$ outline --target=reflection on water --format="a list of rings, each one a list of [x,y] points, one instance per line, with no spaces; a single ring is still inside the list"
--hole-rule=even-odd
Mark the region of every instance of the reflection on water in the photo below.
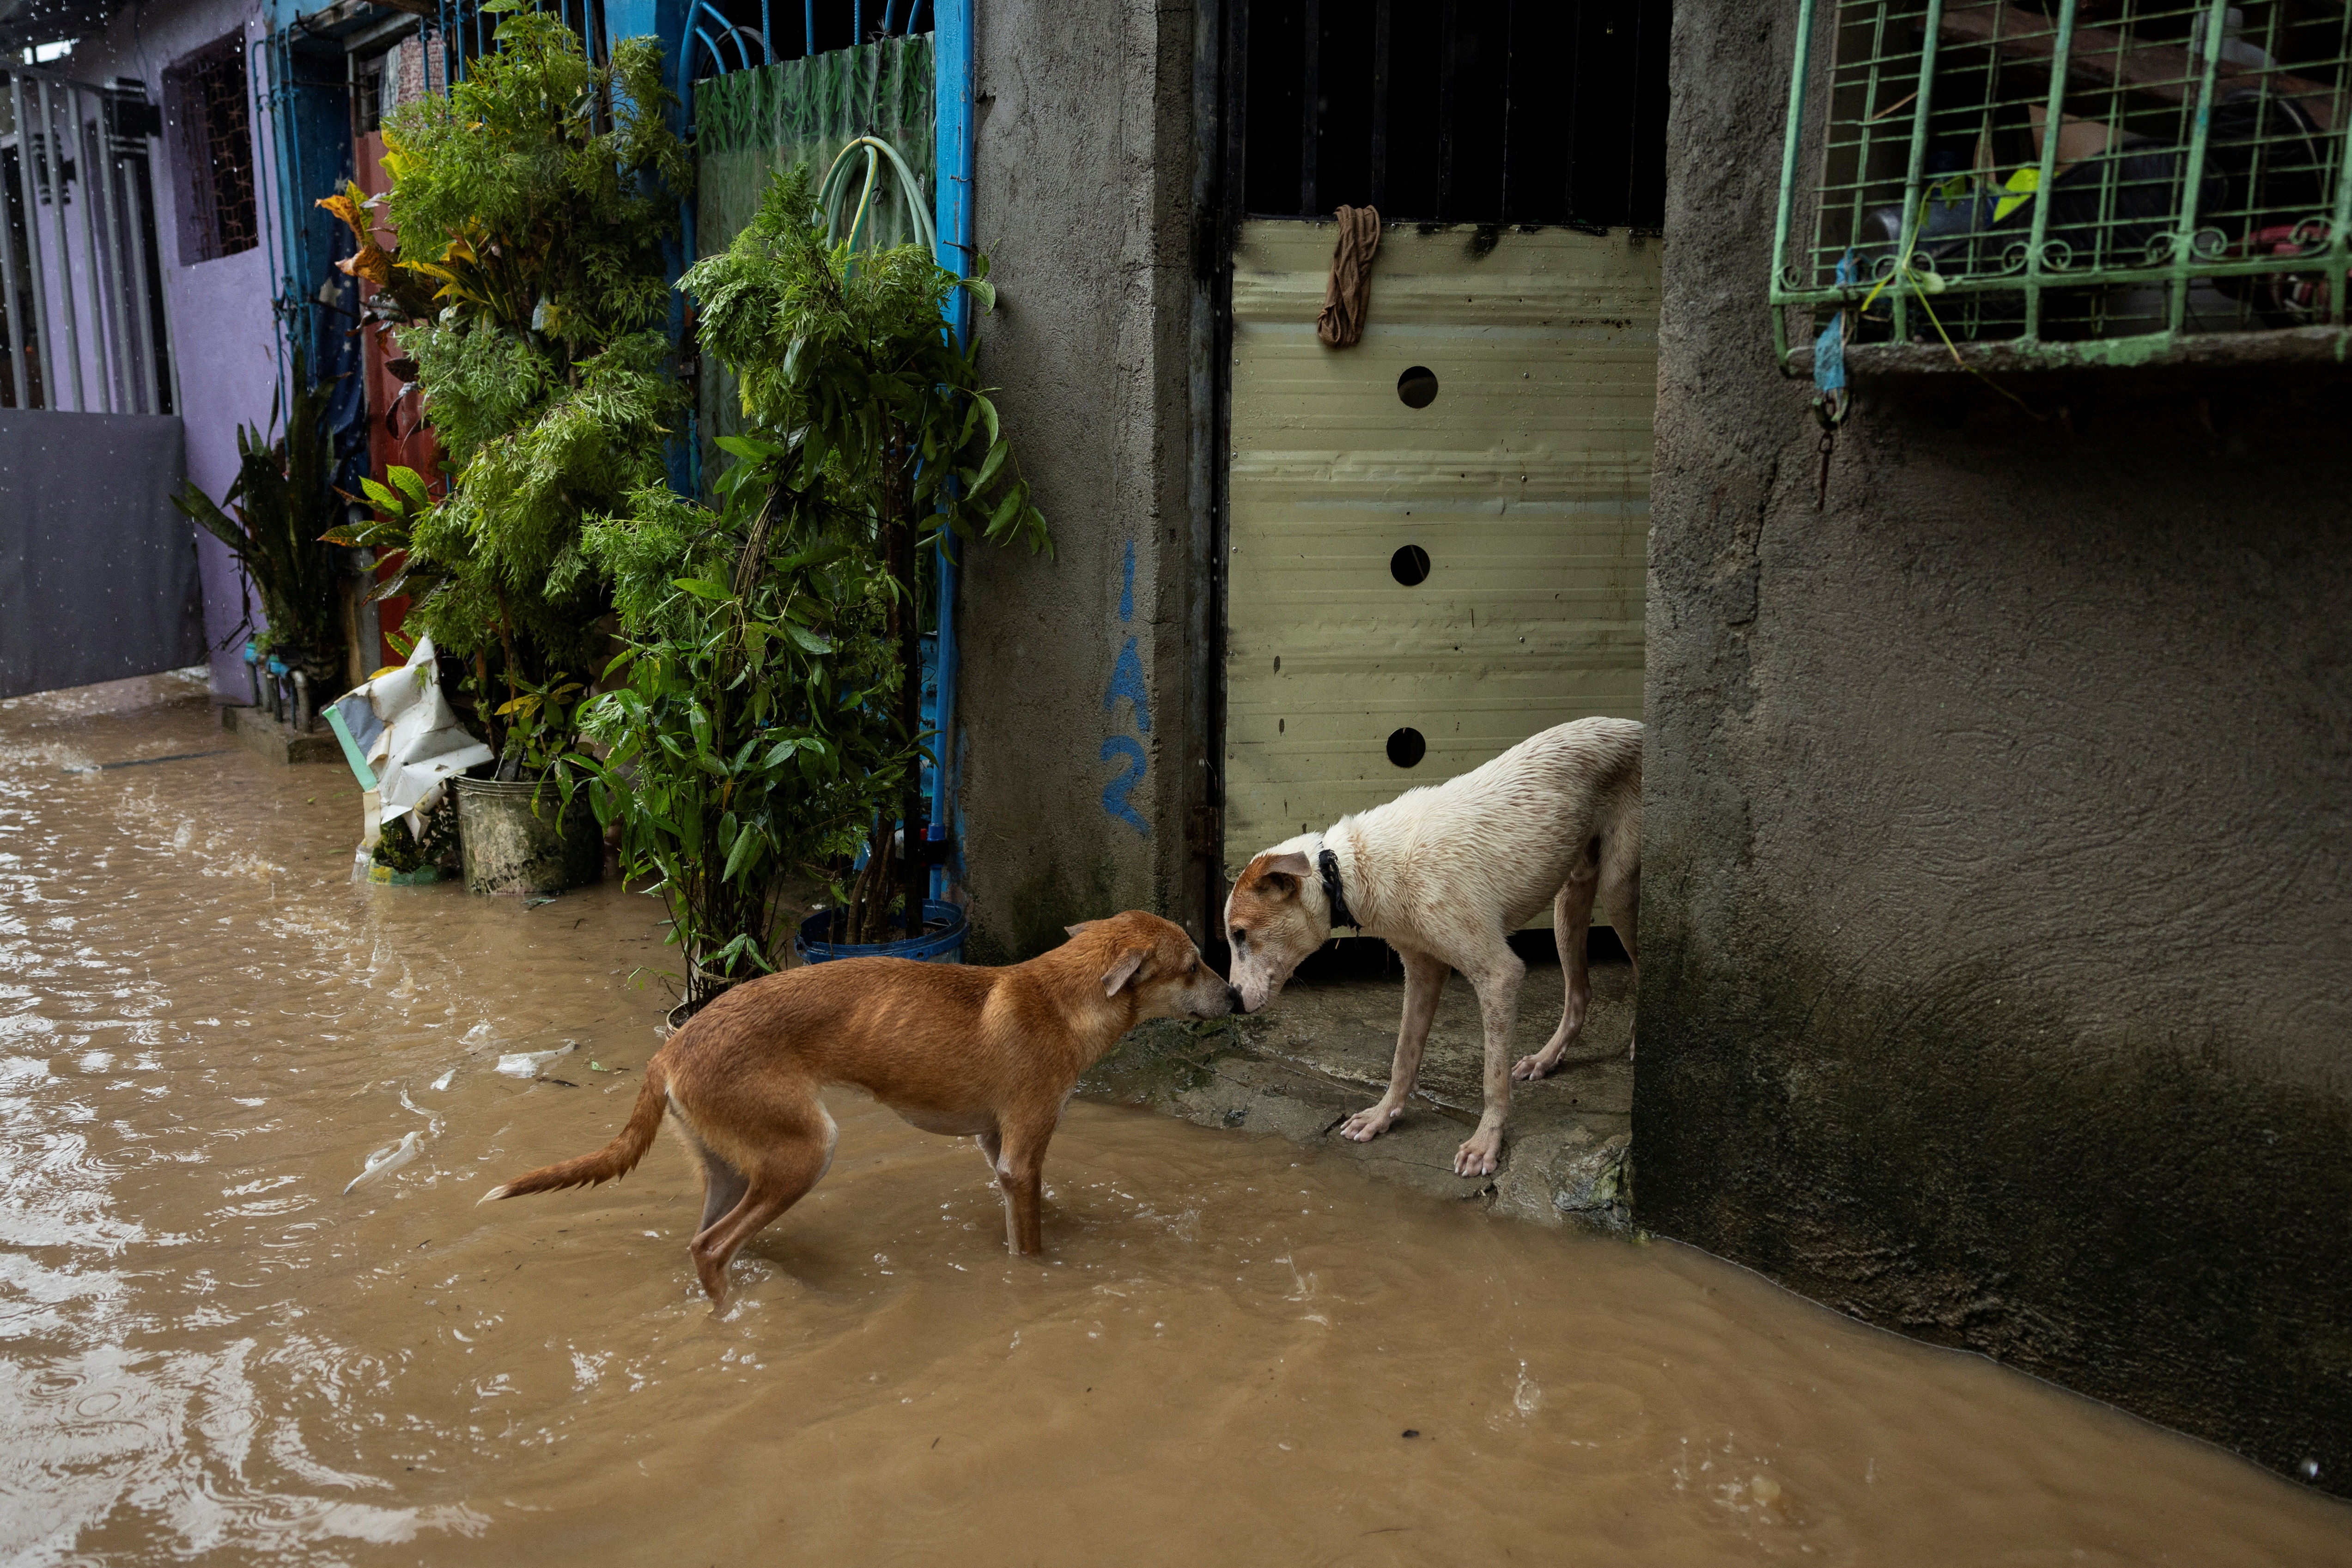
[[[1685,1249],[1562,1237],[1376,1185],[1293,1147],[1077,1104],[1050,1159],[1046,1260],[1008,1258],[994,1186],[977,1154],[839,1092],[840,1154],[826,1184],[744,1253],[730,1313],[709,1315],[684,1253],[699,1200],[685,1155],[668,1140],[624,1184],[476,1209],[495,1180],[602,1142],[625,1115],[665,1000],[627,980],[661,952],[651,904],[606,888],[539,906],[347,880],[358,796],[340,769],[268,767],[237,752],[123,770],[104,764],[203,750],[218,737],[192,689],[160,679],[0,706],[0,1557],[11,1563],[619,1563],[686,1541],[708,1561],[1392,1562],[2313,1564],[2352,1560],[2352,1512],[2227,1458],[1982,1363],[1878,1336]],[[416,1157],[343,1195],[370,1156],[414,1134]],[[499,1073],[500,1058],[578,1047],[534,1081]]]

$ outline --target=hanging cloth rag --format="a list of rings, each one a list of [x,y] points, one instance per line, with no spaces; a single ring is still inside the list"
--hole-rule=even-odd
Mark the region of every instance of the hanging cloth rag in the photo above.
[[[1375,208],[1341,206],[1337,210],[1338,236],[1325,300],[1318,318],[1317,331],[1322,342],[1338,349],[1352,346],[1360,339],[1366,323],[1371,265],[1381,240],[1381,220]]]
[[[1843,420],[1850,405],[1844,355],[1848,311],[1842,307],[1818,336],[1814,348],[1813,376],[1816,388],[1815,406],[1825,429]],[[1850,250],[1838,261],[1834,277],[1839,287],[1851,287],[1855,281],[1854,258]]]

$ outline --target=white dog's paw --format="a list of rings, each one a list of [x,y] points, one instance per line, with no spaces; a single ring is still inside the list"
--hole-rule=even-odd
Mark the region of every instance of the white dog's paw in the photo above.
[[[1532,1081],[1548,1076],[1556,1063],[1547,1062],[1540,1052],[1524,1057],[1513,1068],[1511,1077],[1514,1081]]]
[[[1457,1175],[1467,1177],[1492,1175],[1498,1169],[1502,1142],[1500,1132],[1490,1134],[1477,1133],[1459,1146],[1454,1164]]]
[[[1387,1108],[1377,1105],[1347,1119],[1339,1129],[1342,1136],[1358,1142],[1368,1142],[1389,1131],[1402,1112],[1402,1106]]]

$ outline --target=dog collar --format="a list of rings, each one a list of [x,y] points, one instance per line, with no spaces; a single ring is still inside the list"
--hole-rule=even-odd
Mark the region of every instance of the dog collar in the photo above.
[[[1334,927],[1344,926],[1360,930],[1360,923],[1349,910],[1345,897],[1335,853],[1328,847],[1319,853],[1318,867],[1321,883],[1329,904],[1330,915],[1329,924]]]

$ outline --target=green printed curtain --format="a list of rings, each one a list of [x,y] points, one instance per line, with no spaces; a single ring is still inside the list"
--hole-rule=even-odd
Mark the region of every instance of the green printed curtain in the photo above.
[[[913,194],[928,211],[933,205],[936,163],[932,36],[918,33],[698,81],[692,89],[698,163],[696,253],[704,256],[721,252],[751,218],[771,174],[804,162],[815,184],[849,140],[874,134],[897,149],[922,188]],[[719,469],[715,438],[740,430],[741,418],[734,379],[713,363],[700,374],[699,420],[705,487]],[[916,238],[895,174],[885,162],[869,227],[876,243],[893,246]]]

